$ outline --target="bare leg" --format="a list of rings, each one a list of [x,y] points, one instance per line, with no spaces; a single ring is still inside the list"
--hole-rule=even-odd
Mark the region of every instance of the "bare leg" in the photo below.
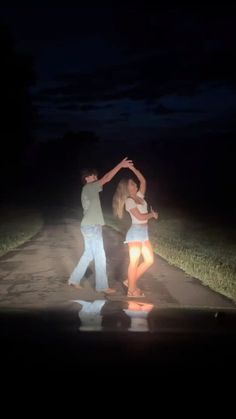
[[[154,260],[154,256],[152,246],[149,240],[147,241],[146,241],[142,244],[141,253],[143,257],[144,261],[136,268],[136,280],[141,277],[144,272],[152,265]],[[128,287],[129,283],[128,277],[124,282],[123,280],[124,285]]]
[[[136,279],[137,279],[153,264],[154,260],[154,256],[152,246],[149,240],[144,242],[143,242],[141,251],[144,261],[138,266],[136,274]]]
[[[128,269],[128,288],[130,292],[134,292],[136,288],[137,274],[137,270],[140,257],[141,253],[141,243],[139,242],[131,242],[133,243],[129,243],[129,255],[130,261]]]

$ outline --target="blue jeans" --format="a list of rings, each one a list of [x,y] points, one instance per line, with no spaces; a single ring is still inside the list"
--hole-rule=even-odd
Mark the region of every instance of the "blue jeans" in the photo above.
[[[84,252],[69,279],[69,284],[80,284],[81,279],[83,278],[86,271],[90,262],[94,259],[95,265],[95,270],[96,290],[99,291],[108,288],[108,282],[106,270],[106,259],[103,242],[102,229],[102,225],[92,225],[88,226],[82,226],[81,229],[84,239]]]

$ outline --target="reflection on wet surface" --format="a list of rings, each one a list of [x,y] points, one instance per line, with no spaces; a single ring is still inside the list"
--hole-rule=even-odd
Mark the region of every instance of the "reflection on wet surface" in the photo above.
[[[205,309],[181,307],[163,308],[148,302],[141,301],[134,299],[112,301],[102,298],[91,301],[85,300],[72,300],[71,308],[43,310],[21,310],[17,311],[5,310],[0,311],[0,328],[1,354],[9,377],[9,366],[14,372],[18,368],[36,368],[45,372],[52,371],[71,371],[73,375],[77,371],[91,372],[93,377],[95,371],[103,374],[106,368],[112,374],[132,372],[140,374],[141,369],[149,374],[156,371],[166,373],[176,366],[183,369],[201,368],[202,375],[211,364],[214,372],[217,364],[217,374],[220,366],[224,372],[226,367],[231,370],[235,362],[236,338],[236,310],[223,308],[213,309]]]
[[[236,333],[236,311],[221,308],[213,310],[209,309],[199,310],[199,308],[170,308],[172,309],[158,307],[151,303],[133,300],[123,300],[111,301],[102,299],[92,301],[78,300],[73,300],[73,303],[78,304],[78,331],[125,332],[148,332],[161,333],[165,332],[176,333],[184,332],[197,333],[225,333],[230,330]]]
[[[139,331],[141,332],[149,330],[147,319],[149,312],[154,308],[153,304],[136,301],[111,302],[106,300],[96,300],[92,302],[81,300],[74,300],[74,302],[79,304],[81,308],[78,313],[81,322],[79,329],[84,331],[95,330],[93,331],[104,330],[116,330]]]

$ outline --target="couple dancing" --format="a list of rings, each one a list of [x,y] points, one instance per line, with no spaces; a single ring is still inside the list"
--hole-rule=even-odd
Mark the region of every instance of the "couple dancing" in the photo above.
[[[158,215],[156,211],[147,212],[147,202],[145,201],[146,181],[140,171],[135,168],[132,161],[125,158],[109,172],[105,174],[102,178],[98,179],[96,170],[92,169],[84,170],[82,174],[82,183],[84,184],[81,195],[81,199],[84,215],[81,224],[81,230],[84,240],[84,251],[77,265],[73,271],[69,279],[69,284],[77,288],[81,288],[80,282],[84,276],[90,262],[94,259],[95,265],[96,291],[108,294],[115,292],[115,289],[109,288],[106,267],[106,257],[104,249],[102,233],[102,228],[104,221],[99,194],[102,190],[104,185],[112,180],[113,177],[123,168],[131,170],[136,176],[140,184],[139,189],[137,183],[130,179],[122,179],[119,183],[113,198],[113,211],[114,215],[121,219],[124,213],[124,207],[131,217],[132,224],[127,233],[125,241],[129,247],[129,264],[127,277],[123,282],[127,289],[127,295],[130,297],[136,297],[145,296],[137,286],[137,279],[153,264],[153,250],[148,235],[148,221],[152,218],[157,219]],[[139,263],[142,255],[143,261]]]

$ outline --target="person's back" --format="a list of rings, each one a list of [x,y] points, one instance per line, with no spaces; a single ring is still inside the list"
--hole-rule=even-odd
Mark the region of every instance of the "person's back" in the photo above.
[[[104,221],[99,194],[104,188],[100,185],[99,181],[94,181],[96,182],[88,183],[83,187],[81,195],[81,201],[83,209],[83,218],[81,222],[81,226],[90,225],[105,225]]]

